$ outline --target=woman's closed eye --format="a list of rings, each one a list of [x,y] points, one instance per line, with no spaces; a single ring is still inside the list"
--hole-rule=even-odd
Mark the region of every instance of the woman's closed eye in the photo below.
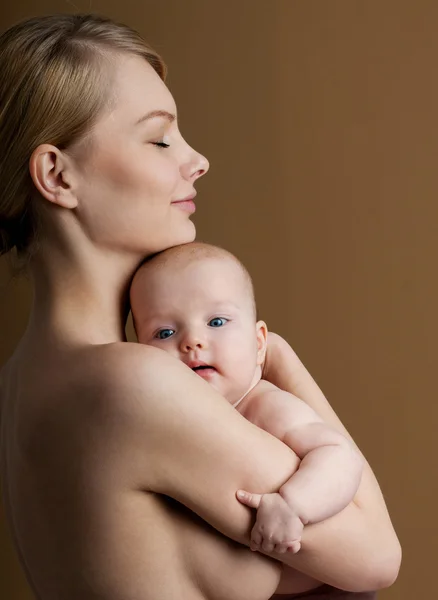
[[[168,137],[166,136],[161,139],[161,140],[153,142],[151,143],[154,145],[160,148],[169,148],[170,146],[170,141]]]
[[[229,320],[223,317],[214,317],[208,322],[208,326],[214,328],[223,327]]]
[[[157,339],[164,340],[169,338],[174,335],[175,332],[176,331],[170,328],[165,328],[160,330],[156,333],[154,337]]]

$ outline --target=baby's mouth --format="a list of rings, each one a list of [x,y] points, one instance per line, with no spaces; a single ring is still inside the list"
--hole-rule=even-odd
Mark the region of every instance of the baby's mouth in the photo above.
[[[213,374],[217,372],[217,371],[214,366],[208,365],[201,365],[193,367],[192,366],[192,370],[198,374],[202,378],[206,379],[210,378]]]

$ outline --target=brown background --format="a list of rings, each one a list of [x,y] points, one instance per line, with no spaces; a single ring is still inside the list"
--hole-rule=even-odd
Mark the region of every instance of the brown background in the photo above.
[[[169,84],[179,106],[182,129],[192,144],[210,157],[211,173],[199,185],[197,224],[200,238],[226,246],[241,258],[254,276],[260,312],[272,329],[285,335],[304,359],[371,462],[380,481],[404,549],[404,564],[397,584],[380,595],[383,600],[432,598],[438,533],[436,514],[437,483],[433,440],[437,421],[435,370],[438,323],[437,228],[438,86],[438,3],[434,0],[336,0],[214,1],[76,0],[78,10],[102,12],[137,27],[165,57],[170,69]],[[25,281],[3,287],[0,296],[0,363],[10,354],[25,325],[30,298]],[[7,600],[29,599],[1,518],[0,539],[0,598]],[[7,26],[22,16],[76,10],[70,2],[39,0],[37,10],[31,0],[19,0],[12,8],[0,7],[0,26]],[[0,262],[2,285],[7,283],[5,264]]]

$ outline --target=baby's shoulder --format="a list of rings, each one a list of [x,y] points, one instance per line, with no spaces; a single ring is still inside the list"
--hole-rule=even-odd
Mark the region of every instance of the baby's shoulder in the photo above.
[[[273,415],[287,407],[289,410],[288,402],[294,397],[289,393],[282,390],[276,386],[265,380],[261,380],[251,391],[248,395],[247,400],[244,406],[244,416],[252,421],[257,418],[261,418],[264,416]]]
[[[268,381],[267,380],[261,379],[254,387],[248,395],[251,395],[251,397],[258,397],[263,398],[266,394],[270,394],[280,392],[286,393],[276,386]]]
[[[256,405],[261,407],[268,404],[272,405],[286,401],[291,398],[292,395],[288,392],[282,390],[268,381],[262,379],[258,383],[250,392],[248,396],[252,404]]]

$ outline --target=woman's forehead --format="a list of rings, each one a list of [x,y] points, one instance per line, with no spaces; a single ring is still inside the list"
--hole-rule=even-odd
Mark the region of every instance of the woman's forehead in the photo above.
[[[120,116],[124,120],[129,121],[133,126],[142,121],[143,117],[152,112],[166,112],[172,115],[176,115],[176,108],[174,100],[168,88],[150,64],[144,58],[134,55],[126,55],[118,58],[113,64],[114,72],[110,89],[112,98],[110,115],[113,120]]]

